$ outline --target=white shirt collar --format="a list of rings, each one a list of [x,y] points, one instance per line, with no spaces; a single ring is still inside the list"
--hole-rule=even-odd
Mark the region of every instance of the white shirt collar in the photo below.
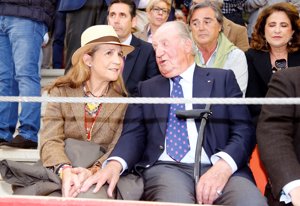
[[[126,45],[130,45],[132,38],[132,34],[130,34],[127,39],[123,42],[120,42]]]
[[[180,74],[180,75],[184,81],[191,82],[193,82],[193,79],[195,67],[196,66],[194,62],[191,66],[189,66],[187,70]]]

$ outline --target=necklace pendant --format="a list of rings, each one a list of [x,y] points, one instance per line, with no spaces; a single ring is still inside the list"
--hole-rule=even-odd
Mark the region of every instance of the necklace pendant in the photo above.
[[[88,113],[93,116],[98,110],[100,105],[101,104],[93,103],[86,103],[86,107],[85,108]]]

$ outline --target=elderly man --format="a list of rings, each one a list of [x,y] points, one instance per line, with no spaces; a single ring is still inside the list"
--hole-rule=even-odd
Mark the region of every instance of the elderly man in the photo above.
[[[208,122],[204,137],[203,152],[201,158],[201,175],[195,189],[195,182],[193,176],[193,168],[199,123],[193,119],[183,120],[177,118],[173,112],[179,105],[182,109],[203,108],[203,105],[182,104],[161,105],[157,104],[151,105],[131,104],[128,108],[125,119],[124,128],[121,136],[105,166],[86,181],[80,191],[85,191],[92,185],[96,183],[95,192],[99,190],[107,181],[108,185],[108,195],[112,197],[112,192],[120,177],[120,173],[134,170],[143,176],[144,184],[143,200],[169,202],[211,204],[262,206],[267,204],[253,182],[252,175],[247,163],[255,144],[254,129],[246,106],[232,106],[220,105],[212,106],[213,115]],[[199,68],[194,61],[193,41],[190,37],[188,27],[182,22],[174,21],[163,24],[156,32],[153,39],[153,45],[156,52],[156,59],[161,74],[141,83],[138,90],[141,97],[183,97],[187,98],[196,97],[242,97],[241,92],[232,71],[228,70]]]
[[[241,90],[245,94],[247,86],[248,80],[247,61],[244,52],[236,47],[232,42],[230,42],[223,32],[223,15],[217,2],[205,0],[204,2],[197,4],[191,8],[188,18],[188,23],[190,26],[193,38],[198,49],[196,57],[196,62],[199,66],[206,67],[210,67],[227,69],[231,69],[234,73]]]

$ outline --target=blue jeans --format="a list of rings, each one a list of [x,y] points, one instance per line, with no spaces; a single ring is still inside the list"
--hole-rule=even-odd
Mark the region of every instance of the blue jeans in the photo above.
[[[0,16],[0,96],[41,96],[40,69],[38,65],[40,53],[44,35],[47,31],[46,25],[40,22],[34,21],[29,19],[10,16]],[[10,141],[13,137],[18,119],[19,119],[20,125],[18,129],[18,133],[25,138],[37,142],[37,135],[40,128],[41,104],[39,103],[28,103],[22,102],[20,115],[18,116],[18,102],[0,102],[0,138]]]

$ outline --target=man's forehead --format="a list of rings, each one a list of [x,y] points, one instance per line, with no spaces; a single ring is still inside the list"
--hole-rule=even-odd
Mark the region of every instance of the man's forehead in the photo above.
[[[166,27],[164,28],[158,28],[160,29],[156,31],[153,37],[153,41],[155,41],[159,42],[169,40],[169,38],[172,38],[170,37],[175,35],[174,34],[173,29],[172,31]]]
[[[111,12],[111,10],[114,10],[114,13],[129,13],[129,5],[128,5],[124,3],[115,3],[111,5],[109,9],[109,12]],[[120,10],[117,8],[115,7],[126,7],[121,9],[123,10],[121,10]],[[124,10],[122,9],[126,9]]]
[[[195,17],[195,14],[197,14],[197,17],[200,17],[204,19],[207,18],[215,18],[215,14],[216,15],[214,10],[213,9],[209,7],[204,7],[206,8],[199,8],[194,11],[192,17]]]
[[[205,1],[203,0],[192,0],[192,2],[197,4],[202,3]]]

